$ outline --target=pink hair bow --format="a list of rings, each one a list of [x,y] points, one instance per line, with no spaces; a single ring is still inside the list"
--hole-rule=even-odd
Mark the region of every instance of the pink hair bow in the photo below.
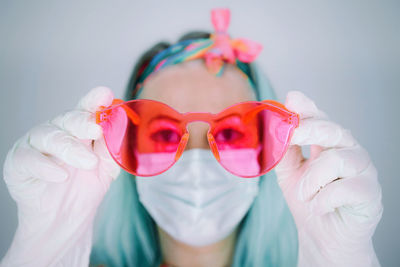
[[[204,55],[206,63],[212,73],[216,74],[220,72],[225,61],[234,65],[236,57],[240,61],[247,63],[254,61],[262,49],[262,45],[253,41],[242,38],[230,39],[227,31],[230,21],[230,9],[213,9],[211,12],[211,18],[215,31],[209,38],[214,39],[214,43],[210,49]]]

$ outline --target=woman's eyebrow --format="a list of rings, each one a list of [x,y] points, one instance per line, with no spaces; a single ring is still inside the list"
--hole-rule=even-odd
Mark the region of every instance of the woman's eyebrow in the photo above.
[[[242,117],[242,115],[238,113],[231,113],[233,114],[228,114],[222,117],[218,117],[218,118],[214,120],[217,122],[218,122],[228,119],[235,117],[240,118]]]
[[[173,118],[169,116],[163,115],[159,115],[157,116],[156,116],[150,119],[147,124],[149,125],[150,124],[154,123],[158,120],[166,120],[171,121],[175,123],[179,123],[180,121],[180,120]]]
[[[170,116],[162,115],[158,115],[156,116],[151,118],[147,123],[147,125],[150,125],[154,123],[157,123],[157,121],[169,121],[177,124],[181,123],[181,120],[174,118]],[[219,122],[230,119],[238,118],[238,119],[242,118],[242,115],[238,113],[234,113],[230,114],[227,114],[221,117],[214,119],[215,122]]]

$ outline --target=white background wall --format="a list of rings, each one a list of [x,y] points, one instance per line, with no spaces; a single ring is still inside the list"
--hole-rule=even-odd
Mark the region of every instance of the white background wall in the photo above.
[[[309,96],[335,121],[350,129],[361,144],[366,147],[378,169],[383,190],[384,214],[374,237],[375,248],[383,266],[400,266],[399,204],[400,178],[398,174],[399,158],[399,125],[398,110],[400,75],[400,1],[313,1],[309,0],[301,1],[139,1],[24,1],[0,0],[0,162],[4,161],[5,155],[14,142],[30,128],[74,106],[82,95],[94,86],[103,85],[112,88],[117,96],[121,97],[135,61],[143,50],[161,39],[174,41],[184,32],[195,29],[212,30],[209,11],[214,7],[231,7],[232,19],[229,31],[232,37],[244,37],[261,42],[265,47],[258,61],[264,68],[282,102],[288,90],[301,90]],[[17,211],[2,179],[0,185],[0,257],[5,254],[17,225]]]

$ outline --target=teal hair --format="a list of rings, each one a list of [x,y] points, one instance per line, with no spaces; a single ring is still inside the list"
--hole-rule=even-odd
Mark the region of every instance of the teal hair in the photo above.
[[[136,185],[135,177],[123,171],[117,180],[113,182],[101,205],[98,210],[94,228],[93,245],[90,260],[90,266],[102,265],[106,266],[133,266],[150,267],[159,266],[162,260],[155,223],[139,201]],[[276,175],[273,170],[260,178],[260,186],[259,193],[255,199],[253,204],[241,223],[235,249],[233,267],[297,266],[298,246],[297,231],[292,217],[277,181]],[[257,94],[259,99],[277,99],[266,77],[260,72],[260,68],[254,67],[257,80]]]

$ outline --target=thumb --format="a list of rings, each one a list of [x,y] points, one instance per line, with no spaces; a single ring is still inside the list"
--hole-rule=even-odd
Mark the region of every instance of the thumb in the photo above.
[[[305,160],[302,153],[301,147],[297,145],[291,145],[279,163],[276,165],[275,169],[277,176],[278,180],[278,184],[289,177],[293,175],[290,175],[300,168]]]

